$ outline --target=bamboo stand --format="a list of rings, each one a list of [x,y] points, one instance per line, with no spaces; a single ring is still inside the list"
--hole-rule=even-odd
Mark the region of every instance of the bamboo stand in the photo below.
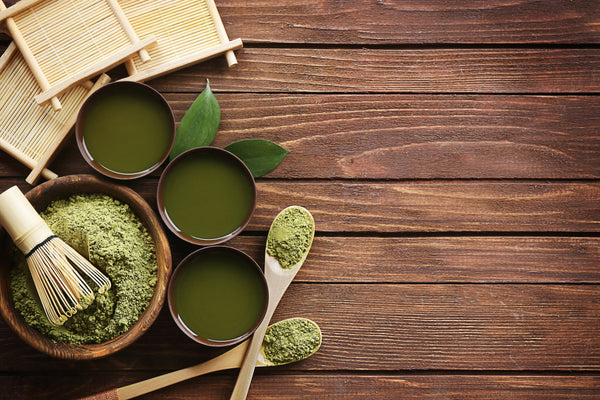
[[[109,81],[108,76],[102,75],[94,84],[88,82],[72,88],[60,96],[60,100],[63,106],[61,110],[56,112],[48,105],[39,106],[33,98],[40,92],[40,87],[14,43],[12,42],[0,58],[0,84],[3,89],[0,93],[0,148],[32,170],[25,181],[33,185],[38,180],[40,175],[49,180],[58,177],[55,173],[45,168],[58,148],[73,126],[79,109],[89,94]]]
[[[35,98],[40,105],[50,101],[54,110],[60,110],[61,104],[57,97],[72,86],[116,66],[138,52],[141,60],[150,60],[146,48],[157,41],[151,35],[140,41],[116,0],[80,0],[76,3],[66,0],[24,0],[9,8],[0,0],[0,22],[5,21],[13,39],[42,90]]]
[[[131,61],[126,64],[129,75],[125,80],[144,81],[185,67],[219,55],[224,54],[230,67],[238,63],[233,51],[243,46],[241,39],[229,40],[215,4],[213,0],[118,0],[124,13],[137,33],[144,35],[154,35],[157,39],[157,45],[148,50],[153,60],[145,62],[137,56],[132,57]]]

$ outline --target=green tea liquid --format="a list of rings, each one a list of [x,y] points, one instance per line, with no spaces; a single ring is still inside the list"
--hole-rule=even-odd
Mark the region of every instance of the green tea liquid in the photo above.
[[[191,331],[202,338],[217,341],[225,341],[240,337],[254,326],[262,314],[265,303],[265,290],[260,273],[247,259],[238,254],[233,254],[216,252],[204,254],[188,264],[178,273],[174,288],[174,304],[180,319]]]
[[[242,226],[252,211],[254,196],[254,188],[253,183],[245,170],[218,154],[206,152],[198,155],[193,155],[183,159],[174,166],[165,178],[163,196],[163,202],[164,210],[171,222],[183,233],[196,239],[205,240],[219,239],[230,235]]]
[[[122,173],[138,173],[148,170],[159,162],[168,150],[171,142],[172,122],[170,112],[158,98],[151,97],[143,90],[107,90],[98,97],[95,102],[88,110],[83,121],[83,138],[85,147],[93,160],[110,171]]]

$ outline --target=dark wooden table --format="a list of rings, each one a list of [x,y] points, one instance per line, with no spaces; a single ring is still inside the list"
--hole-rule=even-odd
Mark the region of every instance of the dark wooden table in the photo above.
[[[565,399],[600,398],[600,70],[600,3],[596,0],[498,0],[476,1],[420,0],[216,1],[230,38],[242,37],[246,47],[236,53],[240,64],[230,70],[222,57],[149,82],[167,97],[179,120],[209,79],[222,109],[222,120],[215,144],[221,147],[242,138],[266,138],[292,150],[278,169],[258,180],[259,206],[246,232],[229,243],[262,261],[266,231],[275,214],[285,206],[299,203],[313,212],[318,230],[311,254],[280,304],[274,318],[305,316],[319,323],[325,336],[321,350],[308,360],[284,367],[257,370],[248,399]],[[143,338],[116,355],[93,362],[70,362],[48,358],[29,348],[0,321],[0,399],[68,399],[119,386],[202,362],[220,352],[199,346],[180,333],[165,310]],[[147,399],[228,399],[237,375],[230,371],[197,378],[143,397]],[[71,137],[50,167],[60,174],[93,173],[82,160]],[[0,156],[0,191],[16,183],[26,191],[26,169],[2,152]],[[129,184],[154,206],[158,174]],[[194,249],[171,236],[174,265]]]

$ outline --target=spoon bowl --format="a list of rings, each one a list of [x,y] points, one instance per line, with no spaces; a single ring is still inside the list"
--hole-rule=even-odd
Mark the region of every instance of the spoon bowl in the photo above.
[[[279,324],[287,321],[294,320],[300,320],[304,321],[308,323],[317,330],[318,334],[318,344],[314,347],[310,353],[303,355],[301,359],[292,360],[280,362],[275,362],[267,358],[265,354],[265,344],[264,339],[260,349],[256,363],[256,367],[269,366],[279,366],[288,364],[308,358],[314,354],[318,351],[321,345],[322,341],[322,333],[318,325],[313,321],[307,318],[291,318],[278,322],[268,327],[268,329],[275,327]],[[243,343],[249,343],[247,341]],[[241,360],[240,363],[241,366]]]

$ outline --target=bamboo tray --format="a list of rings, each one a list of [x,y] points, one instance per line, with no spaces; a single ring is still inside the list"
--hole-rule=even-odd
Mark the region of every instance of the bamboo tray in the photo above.
[[[134,29],[142,36],[155,36],[158,44],[149,49],[151,60],[143,63],[139,55],[135,55],[125,63],[129,74],[126,80],[144,81],[225,53],[229,67],[237,63],[233,50],[240,49],[243,45],[241,39],[229,40],[216,6],[213,0],[118,0],[124,13]]]
[[[34,184],[41,175],[48,179],[57,178],[56,174],[45,168],[61,143],[74,125],[79,108],[91,92],[110,81],[108,76],[103,74],[94,84],[89,81],[73,87],[59,96],[60,101],[64,107],[59,111],[54,111],[50,105],[38,105],[34,98],[40,93],[41,89],[38,83],[28,67],[22,55],[12,42],[0,58],[0,121],[0,148],[2,149],[32,170],[26,179],[27,183]]]
[[[50,100],[55,111],[62,107],[57,96],[76,83],[86,80],[119,64],[137,52],[141,61],[149,60],[149,56],[145,48],[157,41],[154,37],[146,37],[140,40],[121,9],[117,0],[23,0],[8,8],[0,1],[0,22],[5,21],[12,37],[42,90],[35,98],[40,105]]]

